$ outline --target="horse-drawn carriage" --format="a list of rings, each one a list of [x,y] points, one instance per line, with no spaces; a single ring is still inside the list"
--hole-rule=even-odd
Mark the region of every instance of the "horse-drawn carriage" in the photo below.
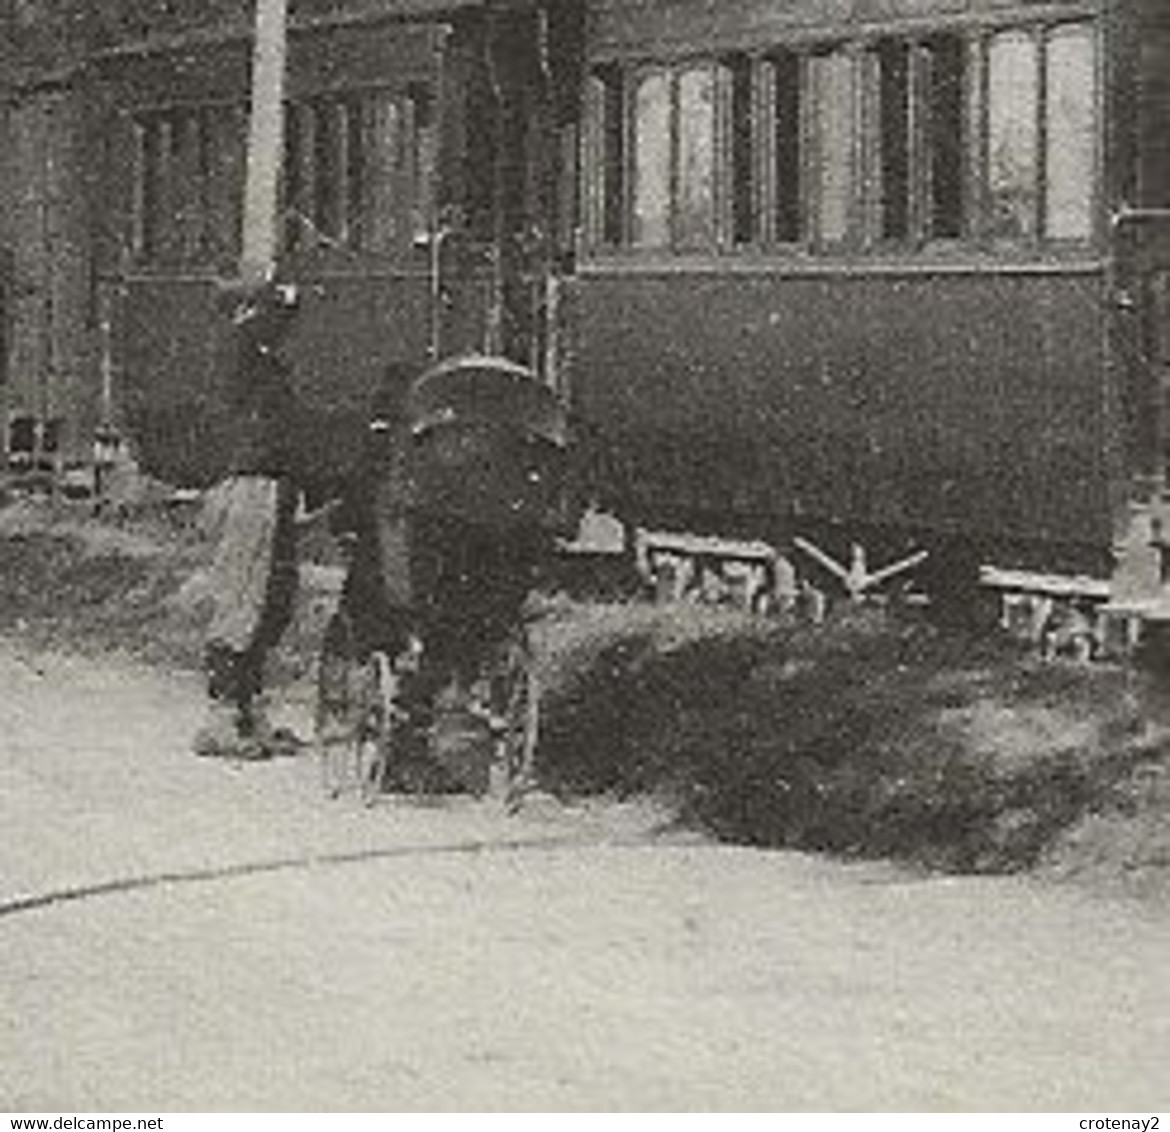
[[[391,386],[371,418],[368,449],[343,508],[349,567],[339,607],[326,632],[319,668],[315,732],[327,788],[334,795],[352,786],[368,801],[382,791],[489,793],[515,801],[530,778],[537,728],[537,700],[526,608],[553,546],[563,487],[567,427],[563,403],[530,370],[499,358],[473,356],[450,359],[427,371],[398,396]]]

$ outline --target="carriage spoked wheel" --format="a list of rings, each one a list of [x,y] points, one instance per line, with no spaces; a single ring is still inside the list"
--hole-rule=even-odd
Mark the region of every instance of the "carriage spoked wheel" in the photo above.
[[[314,718],[314,744],[321,771],[323,788],[330,797],[338,797],[346,788],[357,738],[360,677],[353,631],[348,617],[339,611],[328,623],[318,661]]]
[[[314,736],[325,792],[332,798],[355,791],[365,804],[372,804],[385,780],[396,720],[395,677],[390,660],[384,652],[376,651],[361,657],[350,618],[342,611],[334,615],[327,629],[318,668]]]
[[[384,786],[397,729],[396,679],[390,659],[384,651],[379,650],[372,653],[365,663],[364,698],[360,708],[361,716],[354,755],[354,768],[357,778],[359,795],[365,805],[371,805]]]
[[[526,793],[534,787],[535,755],[539,732],[539,690],[535,668],[535,657],[531,639],[526,627],[521,626],[507,642],[492,680],[492,697],[496,722],[495,748],[490,777],[489,794],[510,810],[517,809]]]

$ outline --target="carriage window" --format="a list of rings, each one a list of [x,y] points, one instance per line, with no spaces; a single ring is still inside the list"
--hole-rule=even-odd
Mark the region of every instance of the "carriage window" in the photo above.
[[[803,77],[800,57],[784,51],[773,56],[771,69],[774,92],[774,146],[773,175],[775,240],[781,243],[796,243],[803,237],[803,154],[802,101]]]
[[[964,232],[964,201],[965,155],[964,102],[966,94],[966,75],[964,42],[957,36],[936,36],[925,44],[925,56],[928,73],[928,103],[926,117],[929,185],[927,235],[934,238],[958,238]]]
[[[756,122],[754,87],[754,71],[752,60],[745,56],[733,56],[727,60],[726,67],[730,77],[730,175],[731,239],[736,246],[752,243],[757,237]]]
[[[1035,33],[1005,32],[992,38],[988,51],[987,193],[990,212],[988,227],[993,236],[1012,238],[1043,236],[1058,240],[1084,240],[1092,235],[1098,124],[1095,36],[1091,25],[1077,24],[1054,28],[1046,36],[1042,61],[1041,40]]]
[[[353,192],[360,198],[360,219],[355,236],[362,246],[374,252],[389,251],[398,243],[399,227],[396,206],[400,191],[396,178],[401,160],[402,114],[399,102],[393,97],[385,96],[366,100],[360,111],[363,157],[361,166],[363,174],[360,195],[356,185]]]
[[[577,187],[581,179],[580,149],[581,135],[578,123],[571,121],[560,123],[557,128],[557,143],[559,155],[555,185],[555,247],[560,255],[570,254],[575,246],[578,225],[581,220]]]
[[[755,217],[752,70],[750,59],[738,60],[738,85],[739,143],[721,144],[721,96],[720,68],[713,63],[677,69],[658,68],[631,75],[628,83],[615,65],[593,71],[588,88],[588,121],[585,135],[589,174],[585,199],[587,232],[592,244],[651,250],[712,248],[717,244],[723,200],[717,189],[721,176],[740,183],[732,192],[739,198],[739,231],[751,240]],[[724,161],[738,160],[739,173],[727,173]],[[730,223],[734,228],[736,204],[729,201]],[[745,149],[737,159],[731,156],[737,144]]]
[[[677,79],[677,153],[675,174],[676,196],[674,214],[676,243],[683,248],[710,247],[715,241],[715,75],[710,67],[687,70]]]
[[[1028,33],[1007,32],[992,38],[988,59],[988,137],[987,141],[989,225],[992,235],[1003,237],[1029,236],[1035,233],[1037,212],[1039,74],[1037,44]]]
[[[281,188],[281,199],[283,222],[283,241],[285,247],[291,249],[297,246],[301,232],[300,220],[304,181],[302,173],[302,133],[299,107],[290,106],[285,109],[283,128],[283,164]]]
[[[438,152],[438,127],[432,92],[422,85],[412,85],[408,92],[410,153],[408,158],[410,171],[410,218],[412,235],[417,239],[425,236],[430,231],[434,209]]]
[[[627,74],[613,64],[592,71],[587,89],[588,112],[584,149],[589,167],[584,202],[590,244],[647,250],[710,251],[722,243],[738,248],[762,241],[771,222],[765,223],[763,203],[768,198],[763,183],[764,122],[771,120],[763,95],[771,86],[772,58],[763,63],[738,52],[720,60],[669,68],[662,66]],[[785,187],[776,195],[784,217],[779,226],[782,239],[798,239],[800,224],[800,76],[795,59],[783,68],[784,82],[777,81],[777,112],[781,118],[776,159],[785,172]]]
[[[1170,365],[1170,271],[1159,270],[1152,273],[1149,282],[1149,309],[1147,334],[1149,334],[1148,354],[1153,361],[1164,366]]]
[[[496,185],[494,172],[498,147],[496,137],[499,120],[497,104],[498,93],[494,88],[484,60],[470,71],[465,86],[461,111],[463,138],[461,146],[461,183],[455,198],[464,211],[467,235],[474,241],[484,243],[494,239],[495,229]]]
[[[304,105],[290,105],[285,109],[282,181],[282,205],[286,248],[294,249],[302,245],[311,246],[313,241],[314,207],[314,173],[313,162],[317,152],[313,142],[315,122],[311,107]]]
[[[648,248],[668,246],[670,238],[671,157],[671,81],[668,73],[659,72],[643,77],[637,84],[633,98],[632,241],[636,247]]]
[[[207,202],[206,197],[208,174],[207,131],[203,114],[196,111],[177,114],[172,135],[172,161],[175,172],[176,193],[175,206],[175,256],[182,263],[198,262],[203,256]]]
[[[1049,37],[1046,64],[1046,158],[1045,203],[1046,235],[1056,239],[1086,239],[1092,235],[1092,215],[1097,126],[1097,94],[1095,44],[1092,28],[1086,25],[1071,25],[1055,30]]]
[[[160,115],[135,122],[136,168],[133,208],[133,244],[135,255],[144,260],[153,260],[159,256],[166,209],[165,190],[168,182],[166,160],[170,148],[166,123]]]
[[[139,261],[173,265],[196,263],[215,253],[218,227],[211,208],[221,205],[217,180],[222,163],[217,147],[218,140],[207,112],[194,108],[182,108],[144,115],[134,123],[137,154],[132,192],[133,223],[132,246]]]
[[[877,47],[879,137],[878,184],[879,232],[882,239],[901,240],[910,236],[911,212],[911,158],[912,152],[910,98],[910,47],[908,43],[897,41],[885,41]]]
[[[343,246],[387,253],[404,250],[412,239],[429,230],[434,190],[436,131],[429,89],[410,87],[406,93],[377,92],[360,95],[330,96],[288,106],[283,189],[290,246],[306,249]]]
[[[335,100],[330,99],[313,106],[311,111],[315,126],[312,140],[313,148],[314,191],[311,216],[318,233],[335,240],[342,236],[345,217],[345,205],[348,195],[346,184],[348,165],[342,148],[346,137],[341,116],[344,107]]]
[[[345,185],[343,201],[343,210],[346,221],[346,229],[343,235],[345,241],[360,247],[366,219],[366,186],[368,181],[366,144],[366,122],[361,101],[357,99],[343,101],[341,112],[342,143],[345,167]]]
[[[180,110],[169,117],[165,136],[168,149],[165,164],[169,172],[168,209],[165,218],[164,258],[170,263],[183,263],[185,254],[189,255],[190,235],[194,220],[192,215],[193,197],[191,147],[193,133],[190,129],[190,115]]]
[[[385,92],[323,96],[286,106],[282,179],[283,240],[289,251],[341,246],[383,252],[402,250],[420,227],[429,225],[434,181],[436,133],[429,91],[412,89],[405,94]],[[146,112],[135,120],[136,166],[132,187],[133,253],[139,262],[173,266],[197,266],[232,263],[238,254],[246,167],[247,117],[245,107],[231,103]]]
[[[290,248],[349,246],[387,253],[429,230],[433,191],[436,136],[429,90],[410,88],[405,96],[387,93],[347,97],[329,96],[287,107],[284,195],[287,218],[286,232]]]
[[[816,170],[816,195],[815,210],[818,238],[825,243],[839,242],[848,235],[854,184],[853,156],[855,116],[854,62],[844,50],[812,58],[812,82],[816,103],[818,160]]]
[[[964,106],[967,90],[964,41],[958,36],[938,35],[917,43],[893,39],[879,43],[874,52],[877,67],[878,147],[871,173],[877,184],[877,234],[884,240],[900,241],[913,237],[924,239],[954,239],[965,232],[966,124]]]
[[[864,215],[867,236],[905,247],[982,235],[998,241],[1081,240],[1092,237],[1100,112],[1096,28],[1084,21],[964,33],[948,31],[802,49],[776,48],[759,57],[737,52],[712,63],[652,66],[626,72],[610,63],[590,75],[586,145],[590,176],[586,221],[591,244],[647,249],[777,248],[806,241],[828,251],[855,238]]]
[[[621,70],[611,65],[596,70],[591,76],[589,88],[590,106],[590,128],[586,135],[590,148],[589,167],[594,178],[586,204],[589,221],[589,234],[592,242],[618,246],[623,242],[625,229],[626,153],[625,87]]]
[[[208,256],[212,262],[226,265],[234,262],[238,256],[241,233],[242,192],[245,176],[246,152],[245,113],[243,106],[226,105],[208,108],[205,115],[208,143],[206,205],[208,214],[206,232]]]

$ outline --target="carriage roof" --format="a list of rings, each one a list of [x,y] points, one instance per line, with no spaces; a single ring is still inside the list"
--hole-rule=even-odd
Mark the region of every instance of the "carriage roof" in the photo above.
[[[562,448],[568,441],[567,414],[561,398],[531,370],[504,358],[470,355],[447,360],[431,368],[413,383],[407,395],[407,416],[412,434],[418,436],[444,424],[485,423],[515,428]]]

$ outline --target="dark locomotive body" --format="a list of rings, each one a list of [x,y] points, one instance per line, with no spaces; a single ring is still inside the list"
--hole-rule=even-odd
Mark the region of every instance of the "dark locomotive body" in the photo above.
[[[344,465],[371,391],[390,365],[406,373],[465,350],[502,354],[538,370],[563,393],[604,474],[588,476],[589,498],[635,526],[768,540],[785,552],[799,536],[844,561],[851,543],[867,544],[880,561],[925,546],[940,570],[978,563],[1107,578],[1134,512],[1159,503],[1165,464],[1162,375],[1170,351],[1157,331],[1162,210],[1170,204],[1170,19],[1158,0],[601,0],[510,3],[372,2],[293,7],[286,142],[284,272],[311,287],[292,353],[312,415],[305,442],[324,470]],[[113,350],[123,412],[148,467],[169,477],[204,483],[219,465],[214,388],[226,341],[213,315],[210,275],[230,270],[237,248],[248,43],[241,24],[233,34],[111,37],[94,64],[110,137],[100,184],[98,276],[116,293]]]

